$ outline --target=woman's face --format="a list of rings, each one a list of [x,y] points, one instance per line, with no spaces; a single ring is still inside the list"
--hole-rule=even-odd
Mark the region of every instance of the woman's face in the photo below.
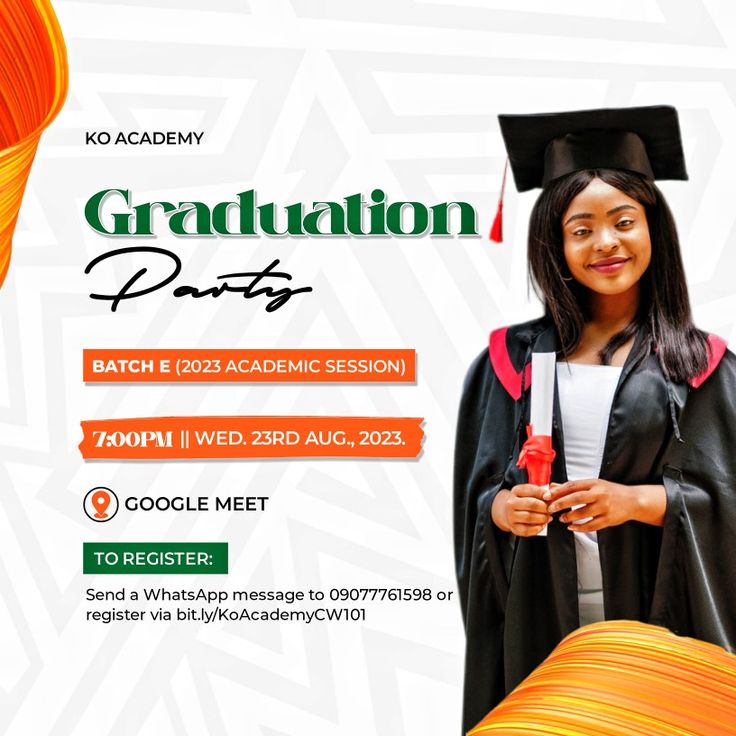
[[[644,207],[624,193],[595,177],[571,202],[562,219],[564,257],[572,277],[581,284],[596,293],[608,295],[621,294],[636,286],[651,261],[651,241]]]

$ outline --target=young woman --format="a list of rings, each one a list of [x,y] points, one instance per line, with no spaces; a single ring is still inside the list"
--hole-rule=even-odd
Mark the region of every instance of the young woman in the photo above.
[[[580,625],[603,619],[632,619],[649,622],[732,649],[736,643],[736,563],[731,561],[736,542],[736,360],[720,339],[703,333],[693,326],[675,225],[654,178],[686,178],[675,110],[660,107],[589,111],[539,116],[502,116],[501,123],[518,189],[544,187],[530,218],[529,260],[532,279],[544,306],[544,318],[492,332],[489,349],[475,360],[466,380],[458,422],[454,500],[457,573],[467,640],[463,726],[467,731],[539,664],[562,638]],[[517,463],[529,419],[529,365],[533,351],[558,353],[553,443],[556,454],[550,491],[528,484]]]

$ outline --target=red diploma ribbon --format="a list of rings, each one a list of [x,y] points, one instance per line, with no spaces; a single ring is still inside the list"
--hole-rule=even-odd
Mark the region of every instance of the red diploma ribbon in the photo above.
[[[551,467],[556,454],[552,447],[551,435],[534,435],[532,425],[527,425],[528,438],[522,447],[517,464],[518,467],[527,469],[529,483],[538,486],[548,486],[551,478]]]

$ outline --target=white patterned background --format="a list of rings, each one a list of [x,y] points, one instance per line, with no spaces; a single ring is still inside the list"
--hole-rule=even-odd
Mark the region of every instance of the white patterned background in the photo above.
[[[262,201],[287,202],[335,199],[381,186],[391,198],[434,202],[463,199],[476,205],[484,235],[492,219],[504,158],[496,114],[667,103],[679,108],[691,181],[662,184],[678,220],[698,324],[734,338],[734,166],[736,151],[736,6],[723,0],[623,0],[614,4],[517,0],[55,0],[68,47],[72,87],[64,110],[42,139],[17,229],[11,272],[0,300],[0,733],[24,736],[49,735],[443,736],[459,732],[463,636],[457,603],[377,607],[364,624],[93,624],[85,621],[84,589],[134,588],[163,582],[170,587],[323,588],[346,586],[424,586],[454,590],[451,539],[451,466],[456,408],[465,368],[484,346],[489,329],[538,314],[526,286],[525,229],[534,194],[507,195],[504,246],[478,239],[158,239],[157,245],[176,248],[185,262],[182,282],[206,285],[227,268],[265,265],[277,256],[290,273],[316,290],[272,314],[235,297],[187,302],[161,292],[122,306],[116,316],[86,296],[100,285],[82,269],[112,243],[89,230],[81,215],[86,198],[103,187],[131,188],[139,202],[154,199],[219,201],[252,186]],[[222,463],[83,463],[77,449],[83,418],[195,414],[355,414],[425,416],[426,443],[417,461],[285,461]],[[84,386],[80,373],[83,347],[410,347],[418,351],[418,381],[410,386]],[[229,541],[231,574],[226,578],[91,578],[80,573],[83,541]],[[270,495],[272,503],[264,514],[121,513],[109,524],[95,525],[81,513],[82,496],[95,485],[108,485],[120,494]],[[96,148],[83,145],[85,130],[205,129],[204,145],[197,148]]]

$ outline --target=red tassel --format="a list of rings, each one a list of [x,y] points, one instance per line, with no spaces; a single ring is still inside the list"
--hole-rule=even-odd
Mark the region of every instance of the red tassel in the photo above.
[[[491,228],[489,237],[491,241],[498,243],[503,243],[502,230],[502,220],[503,202],[499,200],[496,214]]]
[[[497,207],[497,211],[489,235],[489,239],[497,243],[503,243],[503,203],[508,163],[508,159],[507,157],[504,167],[500,194]]]

